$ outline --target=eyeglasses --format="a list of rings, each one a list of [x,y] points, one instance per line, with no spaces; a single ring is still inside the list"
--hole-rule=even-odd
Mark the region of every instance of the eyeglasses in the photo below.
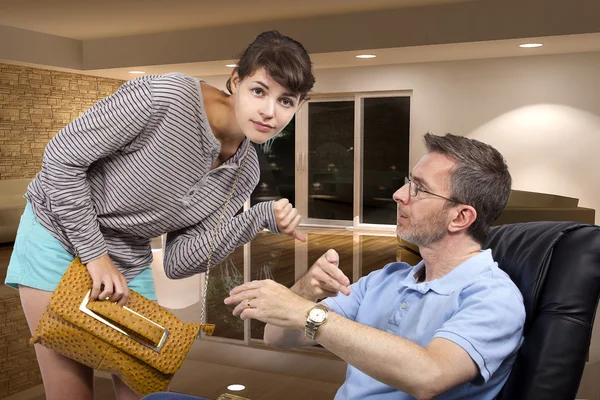
[[[418,186],[415,182],[411,181],[408,177],[405,177],[405,185],[409,183],[409,193],[411,197],[417,197],[417,196],[419,192],[423,192],[443,199],[447,200],[454,203],[460,204],[462,202],[449,198],[440,195],[426,190]]]

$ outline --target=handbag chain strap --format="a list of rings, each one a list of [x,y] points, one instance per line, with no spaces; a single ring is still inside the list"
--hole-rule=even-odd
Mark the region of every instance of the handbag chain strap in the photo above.
[[[244,153],[244,157],[241,165],[237,172],[235,180],[224,205],[212,235],[210,243],[209,252],[207,260],[207,268],[205,273],[203,295],[200,318],[201,327],[197,337],[200,338],[201,332],[204,332],[210,336],[214,332],[215,324],[208,324],[204,323],[206,311],[206,304],[209,275],[214,248],[214,244],[217,233],[224,216],[237,185],[243,169],[246,163],[247,158],[247,154],[252,143],[248,142],[246,149]]]

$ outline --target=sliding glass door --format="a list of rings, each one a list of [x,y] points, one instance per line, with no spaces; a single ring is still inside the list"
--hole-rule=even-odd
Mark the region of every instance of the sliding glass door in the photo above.
[[[359,94],[348,97],[331,97],[317,98],[304,105],[298,114],[296,142],[296,205],[305,217],[304,223],[309,225],[384,228],[395,224],[396,207],[392,198],[393,192],[403,185],[404,179],[408,174],[410,125],[410,93],[377,94]]]
[[[389,97],[374,97],[362,98],[358,117],[361,119],[361,131],[356,133],[362,138],[360,159],[361,165],[355,177],[359,191],[357,195],[360,202],[359,207],[355,207],[355,213],[359,218],[358,222],[362,224],[396,224],[396,205],[392,197],[393,193],[404,184],[404,178],[408,176],[410,115],[410,96],[391,96]]]

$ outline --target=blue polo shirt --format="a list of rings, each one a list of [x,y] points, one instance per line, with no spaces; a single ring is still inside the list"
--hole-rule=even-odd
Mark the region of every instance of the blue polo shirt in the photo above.
[[[351,295],[341,295],[323,300],[333,311],[359,323],[385,331],[426,347],[433,338],[445,338],[462,347],[471,357],[479,368],[479,376],[472,381],[454,388],[435,398],[440,400],[459,399],[494,399],[506,381],[522,340],[525,312],[522,295],[506,273],[499,268],[492,258],[491,250],[485,250],[474,256],[441,278],[418,284],[416,277],[424,266],[423,261],[414,267],[404,263],[391,263],[361,279],[351,286]],[[378,381],[349,365],[344,383],[337,392],[335,400],[361,399],[393,400],[409,399],[413,397]]]

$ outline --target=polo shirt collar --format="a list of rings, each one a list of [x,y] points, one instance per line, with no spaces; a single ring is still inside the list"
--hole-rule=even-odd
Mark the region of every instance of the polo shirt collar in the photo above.
[[[413,271],[400,283],[400,287],[406,287],[417,291],[423,294],[430,290],[442,295],[448,295],[465,286],[465,284],[481,273],[485,269],[495,263],[490,249],[486,249],[462,263],[444,276],[438,279],[432,281],[417,283],[417,279],[425,265],[423,260],[413,267]]]

